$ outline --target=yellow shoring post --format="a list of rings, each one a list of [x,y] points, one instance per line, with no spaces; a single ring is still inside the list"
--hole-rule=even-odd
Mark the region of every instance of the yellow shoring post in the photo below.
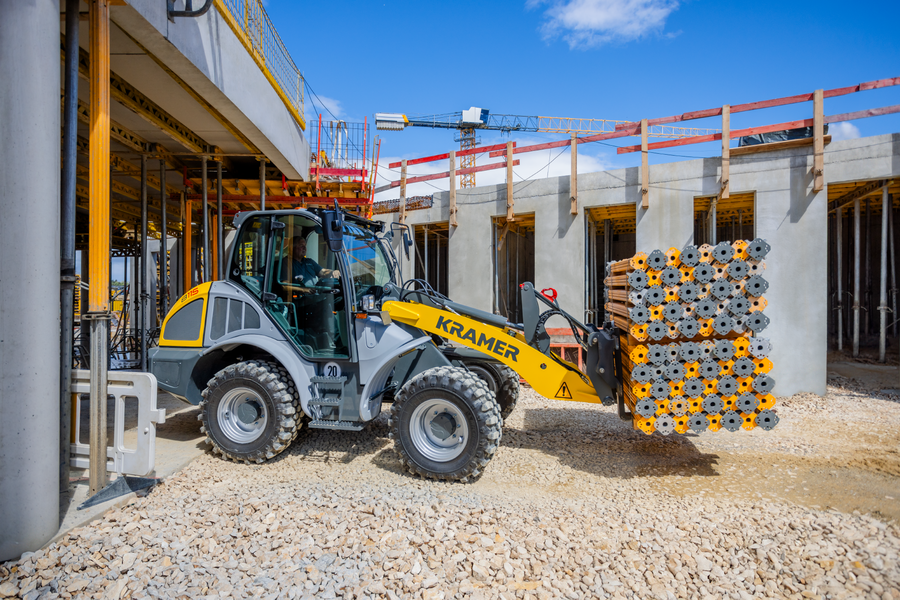
[[[106,403],[108,343],[110,246],[110,118],[109,9],[108,0],[91,0],[89,7],[90,35],[90,130],[89,157],[89,282],[89,317],[91,321],[90,384],[90,446],[89,473],[90,495],[94,495],[104,488],[107,482],[107,418]]]
[[[90,55],[90,138],[89,154],[90,226],[89,267],[90,271],[89,312],[104,312],[108,310],[109,302],[108,284],[109,274],[110,232],[109,226],[110,128],[109,45],[109,14],[107,0],[92,0],[90,15],[90,43],[93,51]]]
[[[183,194],[184,233],[183,234],[184,260],[184,293],[187,293],[193,286],[193,267],[192,244],[193,229],[192,224],[192,202],[186,198],[186,194]]]

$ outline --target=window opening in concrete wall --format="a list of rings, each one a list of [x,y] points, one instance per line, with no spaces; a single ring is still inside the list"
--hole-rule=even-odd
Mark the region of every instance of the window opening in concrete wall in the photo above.
[[[505,217],[493,219],[494,277],[494,312],[506,316],[509,321],[522,324],[523,318],[519,285],[525,282],[535,283],[535,214],[516,215],[514,221],[507,221]]]
[[[827,184],[828,210],[828,316],[827,321],[829,350],[835,353],[829,360],[843,360],[853,358],[880,359],[881,318],[880,314],[882,269],[886,282],[886,308],[885,349],[887,362],[894,364],[898,362],[897,350],[898,326],[897,270],[900,259],[900,249],[894,228],[900,208],[900,180],[868,180]],[[882,206],[885,183],[887,185],[889,210],[884,223]],[[882,262],[882,225],[887,227],[886,261]],[[854,306],[858,304],[859,331],[854,331]],[[857,230],[854,205],[859,202],[859,225]],[[854,294],[857,271],[859,278],[858,297]],[[859,254],[857,259],[856,246],[858,238]]]
[[[585,259],[586,284],[585,301],[585,321],[599,325],[605,320],[604,297],[604,286],[606,263],[633,256],[636,251],[636,205],[632,203],[623,205],[592,207],[586,209],[588,217],[585,221],[586,232]]]
[[[415,278],[425,280],[439,293],[448,295],[448,256],[449,222],[434,223],[414,226],[415,250]]]
[[[751,192],[731,194],[729,198],[715,200],[717,197],[696,197],[694,201],[695,226],[694,233],[695,245],[709,244],[714,245],[722,241],[751,240],[755,238],[755,193]],[[716,226],[714,230],[711,226],[714,217]]]

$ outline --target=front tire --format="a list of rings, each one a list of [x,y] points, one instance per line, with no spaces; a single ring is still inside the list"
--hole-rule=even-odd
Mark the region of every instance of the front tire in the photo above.
[[[411,472],[426,478],[467,482],[479,476],[496,452],[501,438],[501,424],[500,411],[493,394],[484,382],[475,375],[462,368],[442,366],[426,370],[408,381],[397,394],[390,413],[389,427],[403,466]]]
[[[200,404],[201,411],[197,418],[202,422],[201,431],[207,434],[206,442],[212,446],[212,450],[230,460],[247,463],[260,463],[275,456],[287,448],[296,436],[299,422],[297,418],[292,382],[284,369],[274,362],[251,360],[231,365],[221,370],[208,382],[207,387],[202,393],[204,399]]]

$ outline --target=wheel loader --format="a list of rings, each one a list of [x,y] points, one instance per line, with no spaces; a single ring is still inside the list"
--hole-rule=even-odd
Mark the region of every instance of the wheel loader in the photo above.
[[[620,416],[628,417],[617,375],[617,344],[615,331],[581,323],[560,308],[554,294],[538,292],[529,282],[521,286],[524,324],[510,323],[506,318],[453,302],[420,280],[402,281],[392,242],[399,232],[403,249],[408,253],[408,227],[380,223],[345,213],[335,209],[242,212],[235,216],[236,235],[226,263],[226,280],[198,284],[177,301],[163,322],[159,346],[150,352],[150,368],[162,389],[200,408],[201,427],[214,452],[234,461],[260,463],[287,449],[302,427],[360,431],[389,404],[389,430],[405,468],[423,477],[467,482],[477,477],[499,448],[503,420],[515,408],[520,376],[546,398],[619,405]],[[587,353],[585,372],[551,351],[545,324],[553,316],[565,318]]]

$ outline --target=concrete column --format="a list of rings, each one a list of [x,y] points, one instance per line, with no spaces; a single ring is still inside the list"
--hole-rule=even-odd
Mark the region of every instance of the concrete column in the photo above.
[[[18,258],[0,261],[0,505],[4,514],[0,522],[0,562],[17,558],[24,552],[37,550],[56,533],[59,523],[59,370],[51,359],[59,350],[60,251],[58,235],[37,234],[41,224],[56,224],[59,217],[60,179],[60,103],[59,0],[33,0],[29,2],[4,2],[0,30],[0,80],[7,83],[0,87],[0,145],[4,150],[4,159],[0,163],[0,249],[4,256]]]
[[[664,251],[671,247],[680,248],[693,243],[694,230],[693,195],[676,190],[668,189],[664,187],[654,189],[654,200],[646,210],[640,209],[640,199],[638,203],[636,231],[636,251],[649,253],[656,249]]]
[[[774,395],[787,396],[803,391],[824,395],[826,390],[827,328],[827,208],[827,193],[811,193],[812,180],[811,165],[799,161],[788,164],[785,160],[775,168],[736,174],[732,163],[731,190],[756,190],[754,222],[755,232],[747,232],[747,238],[759,237],[768,241],[772,249],[766,259],[767,269],[763,276],[771,285],[766,295],[768,306],[765,312],[772,322],[760,335],[771,340],[773,348],[770,358],[775,366],[771,374],[776,382]]]

